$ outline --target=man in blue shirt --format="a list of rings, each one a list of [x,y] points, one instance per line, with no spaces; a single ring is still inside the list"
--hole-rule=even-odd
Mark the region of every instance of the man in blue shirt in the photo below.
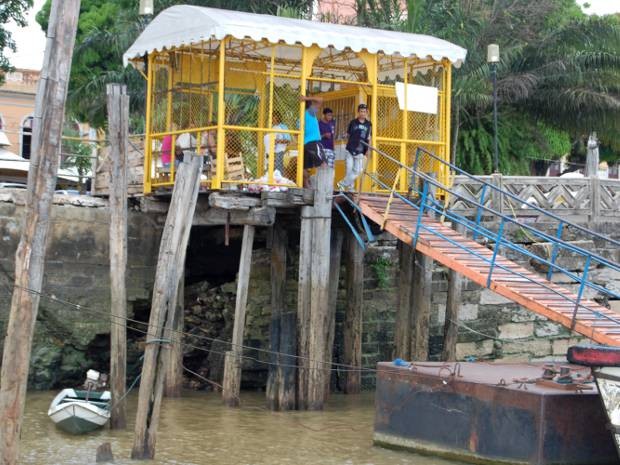
[[[317,116],[320,105],[323,99],[320,97],[312,96],[308,97],[302,95],[300,99],[306,102],[306,107],[303,130],[304,144],[304,161],[303,165],[304,171],[304,187],[309,189],[309,169],[319,167],[326,163],[324,149],[321,143],[321,134],[319,128],[319,124]]]

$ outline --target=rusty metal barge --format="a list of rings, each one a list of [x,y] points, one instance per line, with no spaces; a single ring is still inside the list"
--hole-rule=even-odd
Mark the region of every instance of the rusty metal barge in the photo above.
[[[378,363],[374,443],[381,446],[404,449],[477,463],[592,465],[615,464],[619,463],[611,432],[606,427],[607,419],[595,385],[591,380],[589,368],[567,365],[476,363],[458,363],[426,362],[399,366],[389,363]]]

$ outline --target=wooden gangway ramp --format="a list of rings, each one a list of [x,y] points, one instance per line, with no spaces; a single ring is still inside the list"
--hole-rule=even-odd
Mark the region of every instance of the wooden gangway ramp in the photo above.
[[[620,346],[620,324],[619,315],[592,300],[578,299],[577,295],[532,272],[501,255],[501,250],[493,260],[494,251],[483,245],[458,233],[447,224],[442,223],[433,216],[424,214],[418,228],[418,210],[399,198],[393,198],[388,208],[389,196],[363,194],[357,198],[357,203],[365,216],[385,229],[401,241],[411,246],[415,245],[415,249],[476,283],[493,291],[537,314],[541,315],[599,343],[614,346]],[[490,278],[491,263],[495,263]]]

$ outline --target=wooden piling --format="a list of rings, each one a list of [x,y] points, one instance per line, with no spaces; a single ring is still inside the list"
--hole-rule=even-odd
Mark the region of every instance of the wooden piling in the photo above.
[[[126,336],[127,303],[126,294],[127,238],[127,165],[129,118],[129,97],[126,92],[126,86],[118,84],[107,84],[107,106],[110,149],[110,177],[111,183],[109,195],[110,215],[110,282],[111,286],[110,373],[110,386],[113,403],[110,420],[110,429],[124,429],[126,425],[126,409],[125,404],[127,343]]]
[[[308,409],[313,410],[320,410],[324,407],[326,379],[329,373],[326,354],[328,322],[330,253],[331,219],[334,169],[326,165],[317,169],[314,203],[313,234],[312,241],[310,318],[309,341]]]
[[[183,384],[183,347],[184,315],[184,289],[185,275],[183,272],[179,281],[173,324],[171,335],[171,342],[170,346],[168,367],[164,383],[164,397],[176,398],[181,397]]]
[[[338,295],[341,264],[341,259],[344,236],[343,230],[339,228],[332,228],[330,257],[329,288],[328,319],[326,354],[325,357],[330,364],[333,359],[333,352],[335,335],[336,317],[337,301]],[[331,377],[331,370],[326,377],[326,397],[330,395]],[[332,364],[326,366],[332,369]]]
[[[272,229],[271,250],[271,310],[270,333],[270,348],[271,352],[270,359],[271,363],[268,368],[268,379],[266,389],[266,398],[268,408],[272,410],[279,410],[279,389],[282,381],[280,377],[282,373],[280,368],[281,358],[277,353],[282,352],[280,345],[282,333],[282,317],[285,310],[286,268],[286,264],[287,258],[286,253],[288,237],[286,230],[280,222],[276,222]]]
[[[238,279],[234,321],[231,350],[226,352],[225,359],[222,396],[225,404],[231,407],[235,407],[239,405],[239,399],[241,379],[242,348],[245,323],[248,289],[251,267],[252,253],[255,231],[255,227],[250,225],[245,225],[244,227]]]
[[[18,461],[21,430],[33,336],[43,281],[45,254],[48,241],[51,209],[61,151],[61,138],[64,119],[65,102],[80,6],[80,0],[53,0],[51,5],[45,53],[35,104],[32,143],[32,154],[28,176],[28,191],[21,238],[16,252],[15,281],[4,343],[0,382],[0,464],[5,465],[15,465]]]
[[[412,322],[412,344],[411,355],[413,360],[418,361],[424,361],[428,359],[429,343],[429,331],[431,307],[432,287],[432,275],[433,259],[417,251],[415,251],[415,259],[414,284],[412,294],[412,303],[414,308]]]
[[[459,312],[462,302],[462,288],[463,278],[461,274],[451,269],[448,272],[448,286],[446,308],[444,328],[444,333],[443,346],[441,358],[444,361],[456,361],[456,345],[458,337],[458,324]],[[454,229],[462,234],[464,228],[461,224],[457,224]]]
[[[298,347],[297,352],[298,356],[297,385],[297,407],[302,410],[307,409],[308,387],[309,347],[308,349],[310,318],[311,282],[311,269],[313,224],[312,220],[314,213],[314,207],[304,206],[301,210],[301,223],[299,253],[298,289],[297,310],[297,333]]]
[[[363,267],[364,263],[364,251],[352,235],[348,235],[346,243],[346,301],[347,299],[344,324],[344,364],[355,367],[362,367],[362,318],[364,279]],[[358,394],[361,390],[361,370],[348,370],[345,375],[344,393],[349,394]]]
[[[187,247],[199,190],[202,158],[186,153],[184,162],[179,165],[161,241],[155,279],[152,304],[146,340],[140,386],[133,447],[131,457],[135,459],[154,459],[156,439],[164,383],[169,357],[164,348],[169,348],[177,299],[178,285],[183,272]]]
[[[280,339],[280,363],[278,373],[279,384],[278,395],[278,405],[280,410],[293,410],[296,406],[296,367],[298,360],[294,355],[296,351],[297,339],[296,327],[297,319],[297,314],[293,311],[287,311],[281,316]]]
[[[405,360],[409,360],[411,356],[411,347],[413,311],[412,306],[412,292],[414,285],[413,281],[415,262],[415,254],[414,250],[409,244],[399,241],[397,246],[399,257],[399,266],[398,305],[395,324],[395,349],[394,356]]]

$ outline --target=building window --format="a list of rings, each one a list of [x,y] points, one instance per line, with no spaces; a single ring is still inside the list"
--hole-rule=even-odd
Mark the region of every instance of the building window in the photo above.
[[[31,155],[32,129],[33,117],[27,116],[23,121],[21,127],[21,145],[20,143],[21,156],[26,159],[30,159]]]

